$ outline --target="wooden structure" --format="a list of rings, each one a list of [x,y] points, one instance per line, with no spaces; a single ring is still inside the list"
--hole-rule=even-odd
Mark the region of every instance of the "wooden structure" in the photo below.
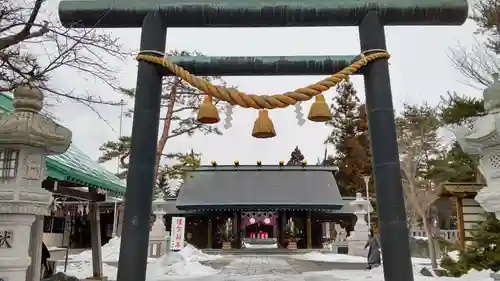
[[[478,191],[486,185],[478,183],[462,182],[451,183],[453,182],[447,182],[442,184],[438,188],[438,192],[439,196],[452,198],[456,206],[457,220],[459,235],[459,240],[462,247],[465,247],[465,243],[468,237],[470,237],[470,232],[475,230],[477,222],[481,221],[484,219],[482,215],[485,211],[474,199]]]
[[[275,244],[281,248],[322,248],[326,232],[331,232],[335,224],[342,225],[347,231],[351,230],[355,222],[354,210],[350,203],[354,198],[342,198],[334,178],[335,169],[315,166],[206,166],[191,172],[180,191],[178,199],[168,199],[166,205],[166,222],[170,221],[172,216],[183,216],[187,218],[186,239],[191,243],[201,248],[225,249],[247,247],[251,244]]]

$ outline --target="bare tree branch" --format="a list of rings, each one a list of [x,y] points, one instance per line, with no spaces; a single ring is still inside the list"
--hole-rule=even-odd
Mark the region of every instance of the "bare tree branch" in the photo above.
[[[75,76],[107,85],[111,91],[117,91],[120,87],[119,82],[116,76],[117,70],[110,66],[110,61],[116,60],[121,61],[133,54],[123,49],[116,37],[93,28],[65,28],[59,22],[56,16],[43,12],[42,6],[48,2],[44,0],[19,1],[13,0],[4,0],[0,6],[0,91],[11,91],[20,84],[29,81],[43,89],[48,95],[74,100],[92,109],[94,104],[119,105],[120,101],[104,100],[94,93],[88,93],[86,89],[75,89],[71,87],[56,87],[53,78],[55,74],[70,76]],[[93,111],[97,113],[94,107]]]

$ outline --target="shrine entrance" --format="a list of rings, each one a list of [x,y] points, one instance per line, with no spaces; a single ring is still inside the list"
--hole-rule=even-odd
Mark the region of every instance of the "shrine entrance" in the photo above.
[[[241,225],[243,234],[243,238],[246,238],[262,240],[277,238],[278,234],[277,221],[277,216],[276,212],[255,211],[253,212],[242,212],[242,220]]]
[[[279,232],[277,222],[277,212],[265,211],[248,211],[243,213],[242,211],[241,220],[242,248],[250,249],[253,248],[278,248],[278,240]]]

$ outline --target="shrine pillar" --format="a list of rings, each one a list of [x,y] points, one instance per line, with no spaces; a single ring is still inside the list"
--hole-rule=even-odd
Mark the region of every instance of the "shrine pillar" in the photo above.
[[[207,249],[212,249],[213,241],[212,242],[213,225],[212,219],[210,216],[208,219],[207,236]]]
[[[233,214],[233,231],[234,243],[233,247],[236,249],[240,249],[241,247],[242,242],[241,239],[241,211],[234,211]]]
[[[43,106],[44,95],[39,89],[29,85],[22,85],[14,90],[14,112],[10,114],[4,114],[0,116],[0,235],[0,280],[13,281],[33,279],[26,274],[32,258],[40,260],[41,251],[31,251],[36,256],[30,257],[29,248],[30,243],[41,244],[41,237],[31,237],[32,225],[35,221],[36,216],[42,216],[46,214],[52,201],[52,194],[41,187],[42,182],[45,178],[45,155],[64,153],[68,149],[71,142],[71,131],[39,113]],[[40,270],[40,262],[29,270],[31,276]],[[35,231],[32,235],[43,235],[37,231],[38,227],[34,227]]]
[[[313,248],[312,247],[312,230],[311,211],[306,211],[306,234],[307,242],[306,247],[309,249]]]

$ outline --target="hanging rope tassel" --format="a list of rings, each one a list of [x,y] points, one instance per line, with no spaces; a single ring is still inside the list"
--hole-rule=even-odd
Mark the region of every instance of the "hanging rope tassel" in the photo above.
[[[272,120],[269,117],[268,111],[266,110],[259,110],[258,117],[255,121],[252,133],[252,136],[256,138],[271,138],[276,136],[276,134]]]
[[[324,122],[332,120],[332,116],[329,105],[325,102],[325,98],[323,94],[322,94],[315,96],[315,101],[312,105],[309,112],[308,119],[314,122]]]
[[[203,124],[214,124],[219,122],[220,120],[219,114],[217,109],[213,103],[212,98],[210,95],[206,95],[202,104],[200,105],[197,116],[197,121]]]

